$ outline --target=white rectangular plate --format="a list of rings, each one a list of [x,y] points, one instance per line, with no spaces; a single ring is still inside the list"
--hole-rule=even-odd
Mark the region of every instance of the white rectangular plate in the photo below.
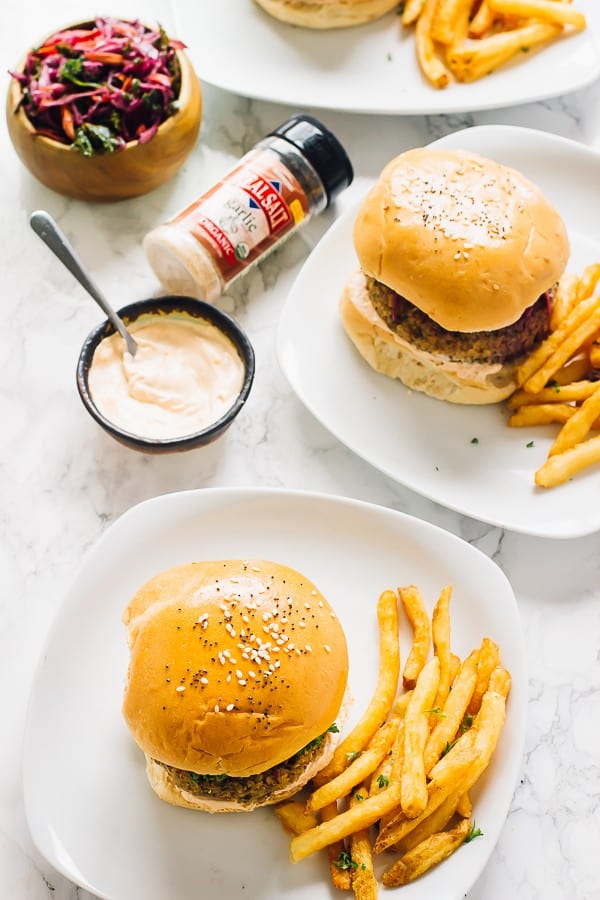
[[[378,665],[376,601],[381,590],[404,583],[417,582],[431,608],[442,586],[449,582],[454,586],[452,605],[452,648],[463,657],[487,635],[499,642],[503,661],[513,676],[505,727],[488,773],[473,792],[474,816],[484,834],[439,867],[401,891],[404,900],[457,900],[465,895],[487,862],[505,820],[520,768],[525,728],[527,685],[522,634],[515,598],[503,573],[488,557],[449,533],[391,510],[334,497],[261,489],[214,489],[162,496],[133,508],[107,530],[84,561],[50,635],[32,689],[24,749],[24,783],[27,818],[36,845],[50,863],[80,885],[109,900],[197,900],[201,898],[280,900],[284,898],[327,900],[331,895],[325,856],[318,855],[294,866],[289,862],[289,839],[271,811],[215,815],[168,806],[154,795],[146,780],[143,755],[130,737],[120,711],[128,659],[122,611],[137,588],[159,571],[198,559],[265,558],[291,565],[316,583],[335,608],[345,630],[349,649],[351,690],[355,697],[351,723],[361,715],[376,684]],[[402,653],[405,660],[411,634],[407,626],[402,633]]]
[[[590,533],[600,528],[600,467],[590,468],[562,486],[547,490],[535,488],[534,472],[545,459],[557,427],[508,428],[503,405],[469,407],[445,403],[406,389],[401,383],[374,372],[359,355],[342,328],[337,305],[345,281],[359,267],[352,244],[352,229],[357,209],[347,209],[313,251],[296,280],[282,313],[277,339],[280,364],[293,389],[316,418],[350,449],[393,479],[447,507],[489,523],[538,536],[565,538]],[[572,249],[568,270],[579,271],[588,263],[600,261],[600,218],[596,188],[600,183],[600,154],[573,142],[538,131],[515,127],[485,126],[453,133],[430,146],[473,150],[517,169],[536,182],[565,219]]]
[[[600,6],[596,0],[576,0],[576,5],[587,16],[587,30],[528,54],[476,82],[465,84],[452,83],[446,90],[436,90],[422,77],[416,59],[413,29],[402,29],[399,17],[393,12],[377,21],[357,27],[323,31],[295,27],[275,20],[249,0],[173,0],[179,38],[185,41],[200,79],[231,92],[301,107],[311,106],[345,111],[386,114],[418,114],[451,113],[510,106],[564,94],[584,87],[600,75]]]

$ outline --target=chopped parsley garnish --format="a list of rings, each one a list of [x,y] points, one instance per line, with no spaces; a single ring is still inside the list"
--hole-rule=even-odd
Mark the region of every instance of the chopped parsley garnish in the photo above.
[[[446,742],[446,744],[444,748],[441,753],[441,757],[443,757],[452,749],[456,742],[456,740],[451,742]]]
[[[354,796],[357,801],[360,802],[364,801],[365,797],[364,795],[360,793],[356,793]]]
[[[327,732],[334,733],[339,733],[339,729],[336,723],[334,722],[327,730]]]
[[[468,843],[478,837],[483,836],[483,832],[477,827],[475,822],[474,822],[468,836],[467,836],[464,843]]]
[[[346,755],[347,759],[351,762],[355,760],[360,754],[361,751],[353,751],[346,753]]]
[[[473,437],[470,442],[472,444],[477,444],[479,443],[479,439],[477,437]]]
[[[382,789],[389,786],[389,779],[386,775],[382,774],[380,774],[377,778],[377,784],[380,789]]]
[[[347,870],[359,868],[357,862],[353,860],[349,853],[346,851],[342,851],[338,857],[333,863],[336,868],[340,870]]]
[[[391,52],[388,52],[386,55],[386,59],[388,62],[392,61],[392,56]]]
[[[473,720],[473,715],[469,714],[465,714],[461,723],[460,728],[460,735],[464,734],[472,726]]]
[[[445,718],[446,714],[443,712],[441,707],[432,708],[423,710],[423,712],[435,715],[440,718]]]
[[[526,444],[527,449],[528,448],[531,448],[535,446],[535,442],[532,440]]]

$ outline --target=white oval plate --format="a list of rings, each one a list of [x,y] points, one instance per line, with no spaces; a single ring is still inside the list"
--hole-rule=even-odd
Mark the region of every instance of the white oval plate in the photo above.
[[[587,16],[587,30],[543,48],[471,84],[452,83],[446,90],[436,90],[423,79],[416,60],[414,30],[403,30],[398,16],[392,12],[376,22],[357,27],[323,31],[293,27],[273,19],[250,0],[203,0],[199,4],[184,0],[173,0],[178,35],[188,44],[190,54],[200,79],[233,93],[302,107],[310,106],[354,112],[389,114],[453,113],[515,105],[560,95],[582,88],[600,76],[600,9],[597,0],[576,0],[576,5]]]
[[[142,755],[130,737],[120,712],[128,655],[121,612],[136,589],[157,571],[196,559],[268,557],[300,569],[322,589],[340,615],[349,643],[351,687],[355,698],[352,721],[362,712],[374,687],[378,668],[376,600],[382,589],[415,581],[431,606],[444,583],[454,584],[452,648],[463,656],[487,634],[500,644],[503,661],[514,675],[505,728],[488,773],[473,792],[474,815],[484,834],[427,876],[402,890],[406,900],[458,900],[470,888],[489,858],[508,811],[521,763],[528,691],[523,642],[515,598],[503,573],[483,554],[449,533],[391,510],[341,498],[265,489],[211,489],[158,497],[131,509],[106,531],[84,561],[51,632],[33,685],[25,737],[24,784],[27,818],[36,845],[50,863],[80,885],[109,900],[194,900],[217,897],[226,900],[298,898],[316,900],[332,897],[323,856],[293,866],[289,861],[289,841],[271,810],[215,816],[169,806],[156,798],[146,781]],[[402,637],[404,659],[410,640],[407,626]]]
[[[473,407],[445,403],[406,389],[401,383],[374,372],[359,355],[345,333],[339,319],[338,302],[345,281],[358,265],[352,242],[352,229],[358,206],[346,210],[315,248],[298,276],[282,312],[277,339],[279,362],[292,388],[315,417],[350,449],[394,480],[451,509],[495,525],[538,536],[565,538],[588,534],[600,528],[600,468],[592,468],[563,485],[546,491],[534,487],[534,471],[542,464],[557,430],[556,425],[528,429],[507,427],[503,404]],[[600,155],[582,145],[538,131],[508,126],[483,126],[457,132],[430,145],[435,147],[466,148],[515,167],[536,182],[562,214],[569,232],[572,253],[567,270],[580,271],[587,263],[600,261],[600,218],[596,186],[600,184]]]

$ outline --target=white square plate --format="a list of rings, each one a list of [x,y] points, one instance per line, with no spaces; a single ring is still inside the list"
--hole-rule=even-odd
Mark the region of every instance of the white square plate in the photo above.
[[[172,0],[178,36],[185,41],[200,79],[231,92],[301,107],[311,106],[354,112],[389,114],[418,114],[453,113],[521,104],[578,90],[600,76],[600,6],[596,0],[576,0],[577,7],[586,15],[588,26],[583,32],[527,54],[486,77],[469,84],[452,83],[446,90],[437,90],[424,80],[417,64],[413,29],[402,29],[399,17],[393,12],[374,22],[357,27],[323,31],[295,27],[275,20],[249,0]]]
[[[297,568],[318,585],[335,608],[348,637],[350,686],[355,698],[350,725],[363,711],[376,684],[378,667],[376,600],[382,590],[403,583],[417,582],[431,607],[442,586],[452,582],[452,649],[463,657],[487,635],[499,642],[503,662],[513,675],[505,726],[489,769],[472,793],[475,820],[485,834],[401,892],[404,900],[459,900],[469,890],[489,858],[507,814],[521,764],[528,699],[522,632],[514,595],[502,571],[482,553],[449,533],[391,510],[340,498],[264,489],[213,489],[163,496],[134,507],[107,530],[84,561],[51,632],[33,686],[27,722],[24,753],[24,787],[27,818],[35,844],[51,864],[80,885],[109,900],[288,900],[325,900],[331,896],[325,856],[318,855],[294,866],[289,862],[289,839],[271,811],[215,815],[170,806],[156,798],[146,780],[143,755],[129,734],[120,712],[128,659],[125,628],[120,613],[138,587],[158,571],[197,559],[270,558]],[[401,635],[404,660],[411,637],[407,626]]]
[[[277,344],[280,363],[291,386],[313,415],[352,451],[395,480],[445,506],[488,523],[537,536],[564,538],[588,534],[600,528],[600,470],[597,466],[577,475],[573,480],[547,491],[534,485],[534,472],[546,458],[556,427],[508,428],[503,404],[472,407],[445,403],[408,390],[400,383],[375,372],[361,359],[342,328],[337,305],[345,281],[359,267],[352,243],[352,229],[358,206],[346,210],[315,248],[297,278],[281,315]],[[600,154],[574,142],[537,131],[517,127],[485,126],[455,132],[430,146],[473,150],[517,169],[537,183],[564,218],[572,245],[568,270],[579,271],[588,263],[600,261],[600,216],[597,197],[600,184]]]

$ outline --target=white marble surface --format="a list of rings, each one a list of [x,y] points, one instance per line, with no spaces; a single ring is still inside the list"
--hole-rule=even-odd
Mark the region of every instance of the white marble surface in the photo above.
[[[250,275],[222,304],[246,326],[257,352],[257,378],[247,407],[225,438],[207,449],[162,458],[139,455],[116,444],[86,415],[76,394],[74,371],[80,344],[99,317],[94,306],[27,228],[27,215],[36,208],[47,208],[59,221],[116,305],[161,292],[139,249],[143,233],[210,184],[246,149],[289,114],[285,108],[205,89],[205,119],[200,141],[179,177],[150,196],[118,205],[92,206],[63,199],[37,184],[18,163],[3,127],[0,136],[0,257],[2,284],[0,423],[0,666],[3,706],[0,745],[0,897],[9,900],[69,900],[91,896],[55,872],[37,853],[29,836],[23,808],[21,758],[27,700],[35,666],[49,626],[83,553],[112,521],[133,504],[159,493],[218,485],[263,485],[301,488],[358,497],[422,517],[463,537],[494,559],[509,576],[518,599],[530,657],[530,707],[522,774],[501,839],[485,872],[469,894],[469,900],[600,900],[600,661],[600,544],[598,536],[554,543],[505,532],[447,511],[384,478],[337,443],[303,408],[284,382],[274,355],[274,332],[279,310],[301,262],[337,213],[396,152],[472,124],[511,123],[552,131],[600,147],[600,87],[599,83],[571,96],[517,108],[450,117],[374,118],[318,112],[349,149],[358,177],[337,208],[321,217]],[[25,7],[4,9],[0,49],[3,72],[45,28],[81,17],[82,4],[67,0],[48,5],[32,0]],[[168,11],[158,11],[168,26]]]

